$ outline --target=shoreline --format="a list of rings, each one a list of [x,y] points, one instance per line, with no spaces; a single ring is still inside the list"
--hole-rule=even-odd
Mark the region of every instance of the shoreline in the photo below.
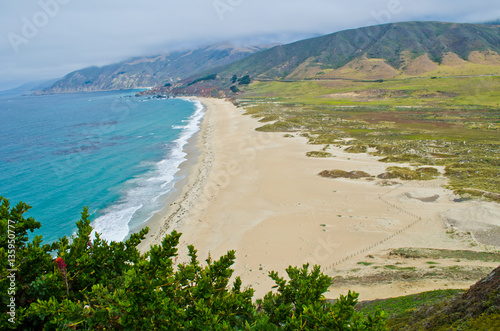
[[[153,215],[141,228],[148,227],[150,230],[145,239],[138,245],[138,249],[143,253],[147,252],[151,246],[159,244],[166,234],[175,229],[185,212],[184,202],[191,200],[191,192],[197,188],[202,186],[211,162],[206,151],[208,147],[206,143],[210,138],[210,131],[206,120],[210,113],[210,111],[204,103],[197,97],[191,97],[187,98],[182,98],[192,101],[198,101],[202,104],[204,113],[199,129],[188,141],[184,149],[186,156],[186,160],[179,165],[179,170],[175,175],[183,177],[175,183],[172,191],[166,197],[163,203],[164,207]]]
[[[452,192],[442,187],[446,180],[400,182],[393,186],[384,186],[380,180],[326,179],[316,175],[325,169],[360,170],[375,175],[384,172],[386,167],[399,164],[387,164],[370,155],[345,153],[342,148],[333,147],[329,150],[335,157],[323,159],[306,157],[306,152],[320,149],[324,146],[308,145],[306,139],[295,133],[293,138],[283,138],[284,133],[267,133],[254,131],[260,124],[257,119],[243,115],[244,110],[222,99],[193,98],[205,106],[206,112],[193,145],[200,154],[184,167],[187,175],[176,197],[148,223],[150,231],[140,248],[143,253],[153,244],[159,244],[166,233],[175,230],[183,234],[179,248],[179,262],[187,262],[187,244],[193,244],[198,251],[199,260],[204,261],[209,254],[216,260],[230,250],[236,250],[235,276],[241,276],[244,286],[251,286],[256,290],[255,298],[262,297],[274,284],[267,274],[272,269],[284,277],[287,266],[301,266],[305,263],[321,265],[324,273],[332,277],[349,275],[369,256],[390,261],[389,250],[404,247],[481,250],[480,246],[472,247],[469,238],[451,238],[446,232],[446,212],[457,209],[471,212],[475,208],[492,208],[500,214],[500,207],[479,201],[457,202]],[[333,299],[351,289],[361,293],[360,300],[391,297],[444,288],[448,283],[458,288],[468,288],[475,280],[457,282],[425,280],[408,286],[403,283],[360,285],[347,288],[333,286],[325,296]],[[432,202],[422,202],[419,198],[438,195]],[[374,268],[365,268],[359,272],[363,275]]]
[[[164,209],[166,203],[174,198],[177,190],[182,186],[177,183],[182,183],[186,174],[184,168],[192,162],[193,154],[197,151],[192,149],[192,141],[195,140],[203,119],[205,107],[198,101],[185,99],[178,99],[173,106],[173,111],[177,111],[175,104],[179,105],[180,118],[172,123],[168,118],[158,123],[169,126],[162,133],[168,134],[160,144],[164,146],[166,150],[157,160],[142,159],[136,167],[147,166],[145,170],[126,179],[123,184],[125,188],[119,192],[120,198],[104,209],[99,211],[101,215],[94,220],[93,225],[95,230],[101,234],[102,238],[109,240],[120,241],[127,240],[133,233],[137,233],[148,224],[158,223],[149,221],[159,212]],[[171,117],[167,111],[165,116]],[[141,98],[138,102],[145,101]],[[155,106],[161,106],[157,102]],[[154,132],[147,135],[154,135]]]

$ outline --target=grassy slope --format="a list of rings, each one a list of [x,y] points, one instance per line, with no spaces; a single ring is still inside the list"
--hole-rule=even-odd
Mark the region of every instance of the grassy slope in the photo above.
[[[292,81],[289,91],[298,90],[302,98],[309,97],[308,102],[327,104],[350,104],[353,100],[336,97],[318,100],[316,92],[323,90],[329,91],[332,84],[339,85],[340,90],[349,90],[349,82],[331,81],[340,78],[372,81],[392,79],[397,79],[403,82],[411,78],[425,77],[423,78],[500,74],[500,26],[492,25],[458,24],[437,22],[405,22],[380,25],[342,31],[328,35],[304,40],[285,45],[281,45],[257,53],[225,66],[213,67],[205,71],[184,79],[171,88],[157,88],[152,93],[166,93],[176,95],[199,95],[220,97],[234,95],[234,89],[241,87],[231,79],[234,75],[239,78],[248,75],[254,80]],[[382,88],[397,89],[397,85],[393,81],[376,84],[368,82],[361,87],[358,83],[355,87],[365,90]],[[217,80],[186,86],[191,82],[209,74],[217,74]],[[408,106],[404,93],[399,92],[401,97],[391,103]],[[302,80],[331,80],[310,85]],[[430,90],[430,92],[438,92],[439,84],[435,82]],[[307,96],[300,92],[306,83]],[[310,92],[311,85],[318,91]],[[379,103],[385,102],[384,98],[380,98]]]
[[[241,75],[249,74],[253,77],[278,79],[290,76],[290,78],[299,76],[297,70],[311,73],[307,68],[315,67],[321,70],[338,69],[357,58],[365,56],[369,59],[383,59],[391,66],[398,69],[404,65],[403,58],[414,59],[425,54],[429,55],[430,60],[438,63],[442,61],[443,52],[453,52],[463,59],[467,59],[472,51],[485,51],[489,50],[500,53],[500,26],[494,26],[467,24],[458,24],[435,22],[405,22],[373,26],[343,31],[328,35],[279,46],[256,54],[245,59],[231,64],[218,74],[222,76]]]
[[[303,103],[317,105],[365,105],[412,106],[448,106],[471,105],[498,106],[500,102],[498,95],[500,88],[500,77],[492,76],[488,77],[464,77],[456,78],[452,77],[432,79],[428,78],[412,78],[386,81],[381,82],[327,81],[270,82],[258,82],[249,86],[245,98],[276,97],[276,101],[284,101],[288,103]],[[342,97],[341,93],[354,92],[369,92],[374,97],[360,100],[349,96]],[[384,95],[379,95],[380,90],[386,90]],[[333,93],[338,96],[328,96]]]
[[[437,304],[442,304],[460,295],[465,291],[461,290],[440,290],[436,291],[426,292],[412,295],[368,302],[362,302],[357,305],[356,309],[366,314],[369,313],[379,311],[384,311],[387,315],[387,325],[390,330],[400,330],[408,326],[408,321],[415,312],[421,310],[431,307]]]

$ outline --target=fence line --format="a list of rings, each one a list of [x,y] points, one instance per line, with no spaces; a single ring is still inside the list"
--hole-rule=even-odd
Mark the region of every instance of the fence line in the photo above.
[[[391,234],[385,238],[375,243],[345,257],[335,262],[328,266],[324,267],[325,271],[333,269],[334,267],[351,259],[359,255],[375,248],[381,245],[399,235],[414,226],[422,220],[422,217],[410,212],[399,206],[384,199],[384,196],[394,191],[400,187],[398,186],[392,190],[385,193],[379,196],[378,199],[382,201],[388,205],[406,214],[415,218],[415,220],[401,229]]]

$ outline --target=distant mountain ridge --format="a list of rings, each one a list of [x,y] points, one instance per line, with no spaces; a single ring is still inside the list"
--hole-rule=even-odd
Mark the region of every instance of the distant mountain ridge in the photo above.
[[[329,76],[320,72],[326,70],[334,71],[341,68],[356,60],[362,61],[371,60],[381,60],[396,70],[404,70],[411,62],[420,57],[428,57],[430,61],[440,64],[445,60],[448,54],[455,54],[464,61],[470,61],[470,55],[474,52],[491,52],[492,62],[500,61],[500,26],[433,22],[406,22],[404,23],[393,23],[343,31],[286,45],[280,45],[229,65],[223,72],[235,72],[239,74],[249,74],[262,78],[303,78],[317,76]]]
[[[21,95],[30,94],[36,91],[47,88],[51,86],[59,80],[60,79],[50,79],[48,80],[44,80],[28,82],[14,88],[9,89],[0,91],[0,94],[17,94]]]
[[[183,85],[168,89],[159,88],[152,92],[168,92],[178,94],[231,95],[234,91],[229,90],[231,77],[235,75],[239,77],[248,75],[253,80],[352,79],[370,80],[391,79],[429,75],[445,76],[477,74],[500,74],[500,25],[467,24],[432,22],[404,22],[380,25],[342,31],[327,35],[278,46],[262,51],[228,65],[223,68],[215,68],[186,79],[184,83],[191,82],[202,75],[217,74],[218,80],[207,81],[187,87]],[[225,93],[220,93],[221,88]]]
[[[230,45],[218,44],[192,50],[178,51],[167,54],[134,58],[122,62],[101,67],[90,67],[75,71],[70,73],[47,88],[41,90],[34,94],[68,93],[143,88],[175,83],[181,79],[205,70],[228,64],[267,48],[267,46],[237,47]]]

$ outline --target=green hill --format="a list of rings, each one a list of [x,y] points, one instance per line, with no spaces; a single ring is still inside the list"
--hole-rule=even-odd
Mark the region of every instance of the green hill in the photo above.
[[[264,81],[271,80],[285,81],[346,79],[351,80],[369,80],[402,79],[412,77],[440,77],[500,74],[500,25],[465,24],[432,22],[405,22],[387,24],[342,31],[320,37],[308,39],[285,45],[280,45],[257,53],[223,67],[214,68],[185,79],[174,88],[165,90],[175,94],[230,95],[237,89],[230,89],[234,84],[231,78],[235,76],[239,78],[249,75],[253,81],[258,80]],[[186,84],[209,74],[217,74],[219,79],[186,88]]]
[[[393,68],[403,70],[412,61],[426,54],[432,62],[439,64],[446,60],[447,54],[452,53],[457,55],[459,59],[466,61],[472,61],[471,54],[475,52],[491,52],[500,53],[500,26],[430,22],[407,22],[405,23],[394,23],[343,31],[286,45],[277,46],[271,49],[263,51],[228,66],[223,72],[243,75],[250,74],[255,77],[275,79],[286,77],[291,78],[295,76],[306,78],[312,76],[321,76],[320,71],[327,69],[339,69],[356,59],[381,59]]]

